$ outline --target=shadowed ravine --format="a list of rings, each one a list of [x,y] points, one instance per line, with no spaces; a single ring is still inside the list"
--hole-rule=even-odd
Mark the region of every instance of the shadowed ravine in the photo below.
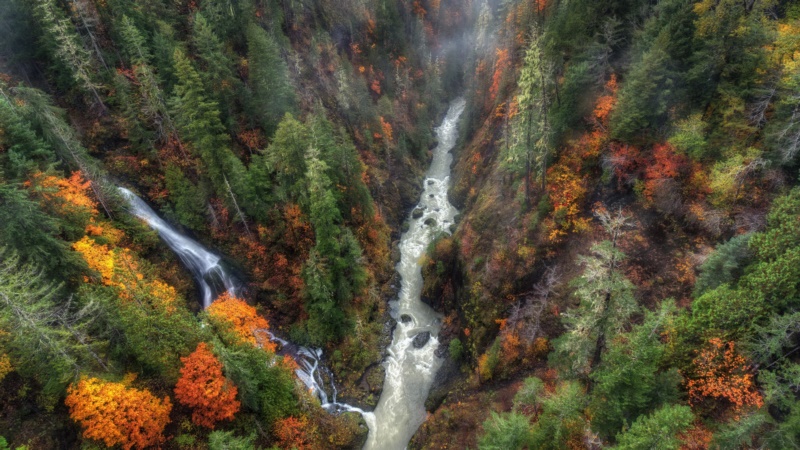
[[[334,380],[329,370],[320,364],[322,350],[301,347],[274,336],[282,345],[281,353],[291,354],[301,367],[295,372],[299,379],[319,396],[323,408],[332,412],[348,411],[361,413],[370,430],[365,449],[403,449],[424,420],[426,414],[424,404],[441,361],[435,353],[439,345],[438,334],[441,323],[441,316],[420,300],[423,281],[419,259],[428,246],[439,233],[448,233],[458,211],[448,202],[449,175],[452,158],[449,152],[454,147],[457,136],[457,124],[466,104],[462,98],[452,103],[442,124],[436,130],[438,145],[433,151],[433,159],[424,182],[424,189],[420,201],[409,219],[409,229],[403,235],[399,244],[401,259],[397,266],[402,282],[398,299],[390,302],[392,316],[398,322],[384,363],[386,371],[382,395],[374,412],[368,412],[336,401],[337,390],[332,380],[328,393],[320,372],[326,372],[328,379]],[[146,222],[180,258],[200,287],[204,307],[208,307],[216,294],[226,290],[235,294],[239,282],[219,264],[221,258],[192,239],[181,234],[161,218],[142,200],[125,188],[118,188],[129,204],[130,212]]]

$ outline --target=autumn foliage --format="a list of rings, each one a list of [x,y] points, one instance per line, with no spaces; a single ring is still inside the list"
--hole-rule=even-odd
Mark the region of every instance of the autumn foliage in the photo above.
[[[696,405],[708,398],[724,399],[733,404],[735,409],[738,410],[746,406],[762,407],[763,398],[756,390],[753,374],[748,372],[745,358],[736,352],[734,342],[725,342],[718,338],[711,338],[706,348],[702,350],[694,361],[694,376],[688,381],[687,386],[689,390],[689,400],[692,405]]]
[[[165,427],[170,421],[169,416],[172,406],[168,396],[160,400],[148,391],[127,387],[125,383],[109,382],[95,378],[83,378],[76,384],[69,387],[65,403],[70,412],[70,417],[83,427],[83,437],[102,441],[109,447],[119,445],[124,449],[153,447],[162,443],[166,440],[162,434]]]
[[[59,215],[68,215],[76,213],[82,213],[97,214],[97,204],[90,195],[91,181],[85,180],[79,171],[75,171],[69,178],[64,178],[39,172],[35,173],[30,181],[25,184],[41,194],[42,201],[52,207]]]
[[[193,353],[186,357],[181,358],[183,365],[180,370],[181,376],[175,387],[175,397],[180,404],[192,408],[192,423],[213,429],[216,423],[222,420],[231,419],[240,407],[240,402],[236,400],[237,388],[227,379],[223,376],[222,365],[205,343],[201,342]]]
[[[276,421],[274,428],[274,433],[278,441],[279,448],[302,450],[309,450],[312,448],[311,441],[307,431],[309,426],[307,417],[296,418],[292,416]]]
[[[164,308],[169,311],[174,310],[178,295],[174,287],[156,278],[148,277],[140,270],[138,257],[128,249],[101,244],[88,236],[84,237],[71,245],[83,258],[91,269],[95,270],[100,274],[102,284],[118,288],[119,295],[123,300],[140,302],[146,300],[153,307]]]
[[[0,353],[0,383],[4,379],[6,375],[14,370],[8,355],[4,353]]]
[[[266,319],[260,316],[255,309],[242,300],[233,296],[226,292],[218,297],[207,310],[211,320],[224,326],[228,326],[236,337],[243,341],[272,352],[276,351],[276,345],[270,340],[269,331],[269,324]]]
[[[499,92],[504,75],[511,65],[509,57],[509,51],[506,49],[496,49],[496,59],[494,71],[492,78],[492,83],[489,90],[491,100],[493,102]]]

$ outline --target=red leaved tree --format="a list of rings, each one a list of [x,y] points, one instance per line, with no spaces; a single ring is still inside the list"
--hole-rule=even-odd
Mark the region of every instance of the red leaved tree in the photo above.
[[[223,376],[222,365],[205,343],[201,342],[193,353],[186,357],[181,358],[183,365],[180,371],[181,375],[175,387],[175,397],[179,403],[192,409],[192,423],[213,429],[216,423],[222,420],[232,419],[234,415],[240,408],[240,402],[236,400],[237,388],[232,382]]]

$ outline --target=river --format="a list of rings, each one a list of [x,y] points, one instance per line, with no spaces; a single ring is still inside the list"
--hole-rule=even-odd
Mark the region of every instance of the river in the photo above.
[[[420,201],[409,219],[409,228],[402,236],[399,245],[401,259],[397,266],[397,270],[401,277],[401,289],[397,300],[390,302],[392,316],[397,320],[392,343],[387,349],[388,356],[384,363],[386,370],[382,394],[374,412],[374,417],[365,450],[385,450],[404,449],[413,435],[425,419],[426,413],[424,405],[436,373],[442,362],[435,353],[439,345],[438,334],[441,324],[441,315],[420,300],[423,282],[419,260],[429,245],[440,232],[448,233],[458,211],[448,201],[448,195],[452,157],[450,153],[458,138],[457,125],[465,106],[464,99],[458,99],[451,104],[444,120],[436,130],[438,144],[433,151],[433,159],[424,182],[424,189]],[[424,339],[424,333],[430,333],[430,338],[419,348]]]

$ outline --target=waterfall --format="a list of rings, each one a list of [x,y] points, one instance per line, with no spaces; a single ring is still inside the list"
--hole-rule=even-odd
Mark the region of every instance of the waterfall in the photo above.
[[[119,191],[128,203],[130,212],[147,223],[152,229],[156,230],[163,241],[178,255],[182,262],[191,273],[200,287],[204,308],[207,308],[219,292],[226,291],[235,296],[240,282],[220,264],[221,257],[211,252],[195,240],[183,235],[161,218],[141,199],[128,189],[118,187]],[[295,371],[298,378],[319,397],[322,407],[331,412],[347,411],[360,413],[366,416],[370,414],[352,406],[337,402],[337,391],[331,372],[321,364],[322,349],[311,349],[293,344],[276,336],[270,332],[271,339],[281,344],[281,353],[294,357],[300,367]],[[331,381],[330,397],[326,391],[321,372],[325,373]],[[368,424],[370,418],[365,418]]]
[[[226,271],[220,264],[220,257],[204,248],[201,244],[190,238],[181,234],[161,218],[141,199],[127,189],[118,186],[119,191],[128,202],[132,214],[143,220],[152,228],[157,231],[162,240],[177,254],[185,266],[192,274],[200,287],[204,309],[210,305],[216,293],[226,290],[234,296],[238,286],[237,280]]]

